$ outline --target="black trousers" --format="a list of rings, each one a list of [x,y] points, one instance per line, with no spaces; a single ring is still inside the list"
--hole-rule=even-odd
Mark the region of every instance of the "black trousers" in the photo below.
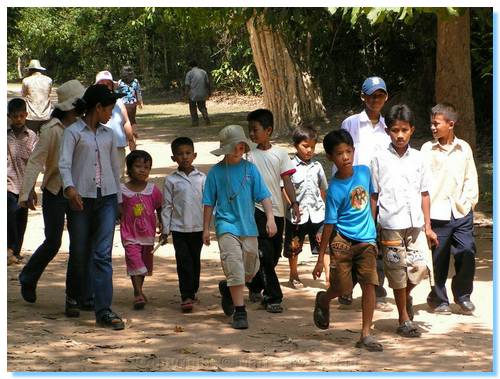
[[[437,235],[439,242],[439,246],[432,251],[433,259],[433,265],[435,284],[430,293],[427,300],[428,304],[434,307],[444,303],[449,305],[449,302],[445,285],[448,275],[450,256],[454,257],[455,276],[452,279],[451,285],[454,301],[458,303],[465,301],[470,301],[470,296],[473,290],[473,282],[475,271],[475,260],[476,248],[473,233],[473,214],[471,210],[468,215],[462,218],[456,219],[452,215],[450,221],[445,221],[431,220],[432,228]]]
[[[21,251],[28,218],[28,209],[19,206],[18,203],[19,195],[7,191],[7,248],[11,249],[15,255],[19,255]]]
[[[193,124],[198,124],[198,116],[197,109],[202,113],[203,119],[207,122],[209,122],[208,112],[206,106],[206,102],[205,100],[201,101],[195,101],[189,100],[189,107],[192,123]]]
[[[194,299],[199,288],[200,274],[200,258],[201,250],[203,245],[202,232],[195,232],[187,233],[172,231],[173,244],[175,250],[176,264],[179,282],[179,288],[183,302],[188,298]]]
[[[250,291],[255,292],[261,292],[263,289],[263,294],[267,303],[282,303],[283,296],[280,285],[275,269],[280,257],[283,244],[284,217],[275,217],[275,221],[277,228],[277,233],[271,238],[267,235],[266,228],[267,218],[264,212],[260,211],[259,209],[255,209],[255,218],[259,234],[258,239],[260,266],[259,270],[251,282],[247,284]]]

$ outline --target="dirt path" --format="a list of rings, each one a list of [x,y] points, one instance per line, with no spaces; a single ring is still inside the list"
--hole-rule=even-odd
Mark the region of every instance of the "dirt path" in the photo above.
[[[473,298],[477,308],[474,316],[459,315],[437,316],[428,312],[425,300],[429,289],[426,283],[417,287],[414,293],[415,320],[424,332],[420,340],[409,340],[396,335],[397,312],[375,312],[373,329],[376,336],[385,346],[384,353],[370,353],[353,347],[360,329],[360,289],[355,289],[353,306],[341,309],[335,300],[331,306],[331,328],[326,331],[317,330],[312,321],[312,309],[316,292],[325,287],[321,281],[312,281],[311,274],[315,261],[306,248],[300,259],[300,271],[306,287],[296,291],[286,286],[288,274],[287,263],[282,257],[277,269],[283,287],[285,313],[269,314],[255,304],[248,304],[250,328],[244,331],[232,330],[230,320],[221,311],[217,283],[223,276],[218,257],[217,242],[203,248],[200,300],[192,314],[182,314],[180,310],[174,254],[171,243],[161,248],[156,253],[154,275],[146,279],[145,290],[151,300],[144,311],[133,311],[131,283],[125,273],[125,264],[117,227],[113,254],[114,276],[114,295],[113,308],[126,319],[126,330],[113,332],[95,327],[93,313],[83,312],[79,319],[69,319],[64,316],[65,269],[68,256],[68,240],[66,232],[60,253],[48,267],[38,285],[36,304],[27,304],[21,299],[17,277],[22,266],[8,266],[7,271],[7,338],[7,367],[9,371],[308,371],[492,371],[493,286],[492,281],[492,229],[488,227],[476,228],[478,248],[476,277]],[[163,177],[174,169],[169,145],[165,141],[171,141],[175,136],[186,135],[194,138],[198,157],[195,163],[204,172],[218,160],[208,152],[218,147],[217,132],[224,125],[230,123],[244,123],[246,113],[258,105],[219,103],[208,101],[208,108],[214,121],[211,127],[191,128],[185,103],[147,105],[139,114],[139,119],[144,126],[140,129],[141,139],[139,147],[148,150],[153,156],[152,180],[161,185]],[[43,240],[43,223],[40,209],[31,213],[24,245],[24,254],[29,256]],[[392,294],[388,300],[394,304]]]

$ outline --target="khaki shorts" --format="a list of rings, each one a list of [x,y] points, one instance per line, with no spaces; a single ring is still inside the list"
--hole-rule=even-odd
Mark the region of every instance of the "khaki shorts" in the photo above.
[[[234,286],[243,285],[251,280],[259,270],[259,265],[258,242],[257,237],[238,237],[226,232],[218,238],[222,267],[227,280],[227,286]]]
[[[401,289],[407,287],[407,282],[417,285],[422,280],[428,276],[429,272],[427,262],[432,261],[431,251],[428,246],[426,236],[423,228],[410,228],[406,229],[396,230],[381,229],[380,234],[380,245],[383,253],[384,271],[390,287],[394,289]]]
[[[374,244],[368,243],[356,242],[346,239],[338,233],[330,243],[330,286],[341,293],[346,294],[351,292],[353,287],[352,276],[352,271],[355,271],[358,282],[362,284],[368,284],[379,285],[376,267],[377,248]]]

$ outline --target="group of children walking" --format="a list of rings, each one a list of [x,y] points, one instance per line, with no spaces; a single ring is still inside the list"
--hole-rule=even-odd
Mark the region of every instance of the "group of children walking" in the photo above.
[[[408,145],[416,126],[413,112],[404,104],[392,106],[384,119],[380,113],[388,95],[384,80],[371,76],[362,85],[363,112],[346,120],[340,129],[328,133],[322,141],[326,156],[335,165],[334,175],[328,184],[321,164],[313,159],[319,136],[313,127],[298,127],[292,135],[296,153],[291,160],[285,150],[271,144],[274,117],[268,109],[257,109],[247,116],[249,138],[240,125],[228,125],[219,132],[220,147],[210,153],[223,158],[205,175],[192,165],[196,157],[193,141],[185,136],[171,142],[172,158],[179,168],[166,177],[162,192],[148,181],[153,159],[146,151],[134,150],[126,158],[127,182],[121,184],[115,142],[102,126],[109,118],[117,96],[103,85],[90,86],[83,95],[74,93],[74,107],[82,117],[68,125],[61,123],[59,169],[62,181],[56,196],[67,200],[68,229],[70,234],[70,256],[68,264],[66,315],[76,316],[87,307],[95,310],[98,324],[123,330],[123,321],[111,308],[112,286],[111,250],[115,219],[121,218],[120,232],[134,292],[133,308],[143,309],[148,300],[143,291],[144,278],[153,272],[153,247],[159,223],[160,243],[165,244],[170,233],[175,250],[182,312],[192,312],[200,283],[200,254],[203,246],[211,243],[210,226],[213,218],[225,280],[219,283],[222,309],[232,320],[232,328],[245,329],[249,327],[244,298],[245,286],[249,291],[249,301],[258,302],[270,313],[283,312],[283,294],[275,269],[283,250],[290,264],[289,284],[293,289],[303,286],[298,273],[297,264],[306,234],[318,259],[311,275],[317,280],[325,271],[328,289],[317,293],[313,314],[314,324],[321,329],[328,329],[330,321],[329,302],[336,297],[348,297],[357,282],[362,288],[362,332],[356,347],[379,352],[384,348],[370,333],[376,301],[376,287],[382,284],[376,267],[379,256],[394,296],[399,315],[397,333],[406,337],[419,337],[421,333],[414,321],[411,290],[429,274],[432,288],[427,302],[435,313],[451,314],[445,287],[450,253],[454,255],[456,272],[452,285],[453,296],[463,313],[470,314],[475,310],[471,299],[475,250],[472,232],[472,211],[478,199],[477,173],[469,144],[453,135],[458,113],[450,104],[438,104],[431,111],[431,129],[434,139],[417,151]],[[33,139],[18,119],[22,109],[12,109],[9,102],[9,115],[16,138]],[[20,274],[22,296],[26,301],[35,302],[37,277],[30,281]],[[46,232],[51,221],[44,208]]]

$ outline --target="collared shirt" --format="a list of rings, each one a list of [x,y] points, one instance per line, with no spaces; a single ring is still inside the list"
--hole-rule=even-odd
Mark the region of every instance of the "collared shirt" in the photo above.
[[[378,201],[379,208],[378,221],[382,228],[394,230],[413,227],[418,228],[424,226],[424,220],[422,208],[422,192],[428,192],[430,187],[430,175],[427,164],[425,163],[423,154],[409,146],[401,158],[390,143],[385,149],[377,153],[372,161],[371,167],[372,181],[375,193],[379,194]]]
[[[82,197],[97,198],[96,171],[97,160],[96,157],[96,150],[98,150],[100,159],[101,169],[101,192],[102,196],[117,194],[118,202],[121,203],[120,179],[120,166],[117,153],[116,141],[112,130],[101,124],[94,133],[81,118],[65,129],[62,137],[60,149],[59,167],[64,189],[70,186],[74,186]]]
[[[39,72],[36,72],[22,80],[22,95],[25,99],[27,104],[28,120],[39,121],[48,120],[53,109],[50,99],[50,95],[52,88],[52,79],[49,77]]]
[[[182,171],[177,170],[165,178],[163,194],[164,203],[161,214],[163,229],[163,233],[168,235],[172,231],[188,233],[193,232],[198,232],[203,230],[203,206],[202,202],[203,192],[206,176],[195,168],[189,175]]]
[[[210,85],[208,77],[206,71],[197,67],[193,67],[186,75],[185,81],[185,85],[189,87],[189,97],[191,101],[201,101],[206,100],[209,95],[209,91]]]
[[[52,118],[49,122],[42,126],[39,141],[36,145],[30,157],[27,165],[22,187],[19,197],[19,201],[27,201],[30,191],[35,185],[40,172],[44,169],[44,174],[41,188],[46,189],[56,196],[62,187],[62,183],[58,167],[60,143],[64,128],[60,120],[56,118]]]
[[[286,150],[282,148],[273,145],[268,150],[254,149],[248,153],[248,160],[256,165],[263,178],[266,185],[272,195],[271,199],[272,203],[273,213],[275,217],[285,217],[285,209],[281,189],[282,185],[282,175],[291,175],[295,173],[295,166],[290,159]],[[256,204],[257,209],[264,211],[262,204]]]
[[[31,130],[29,130],[25,125],[17,137],[13,130],[8,125],[7,132],[7,191],[11,192],[15,194],[19,194],[22,185],[27,163],[32,152],[38,140],[37,135]]]
[[[134,104],[142,101],[142,93],[140,85],[137,79],[133,79],[130,83],[127,83],[122,80],[119,80],[118,85],[118,91],[126,95],[122,98],[123,104]]]
[[[373,125],[365,110],[362,112],[351,116],[345,119],[342,123],[341,128],[347,130],[351,135],[353,139],[355,149],[353,165],[365,165],[370,167],[371,161],[376,153],[386,148],[391,141],[390,138],[386,132],[386,127],[384,117],[380,116],[378,123]],[[332,167],[332,174],[336,174],[337,170],[335,164]]]
[[[472,151],[468,143],[456,137],[451,145],[443,146],[436,140],[427,142],[422,146],[421,151],[424,155],[430,167],[432,178],[432,184],[430,189],[431,205],[431,219],[440,220],[451,220],[451,213],[456,218],[461,218],[465,216],[474,208],[478,201],[479,192],[478,187],[478,179]]]
[[[304,162],[296,155],[292,160],[297,171],[291,176],[291,180],[295,188],[296,199],[299,203],[299,207],[301,211],[301,220],[299,224],[306,224],[310,218],[312,223],[319,223],[323,221],[325,216],[325,204],[321,195],[321,190],[326,191],[328,186],[326,177],[322,166],[319,162],[312,160],[308,162]],[[287,213],[287,218],[292,221],[292,213],[290,209]]]

